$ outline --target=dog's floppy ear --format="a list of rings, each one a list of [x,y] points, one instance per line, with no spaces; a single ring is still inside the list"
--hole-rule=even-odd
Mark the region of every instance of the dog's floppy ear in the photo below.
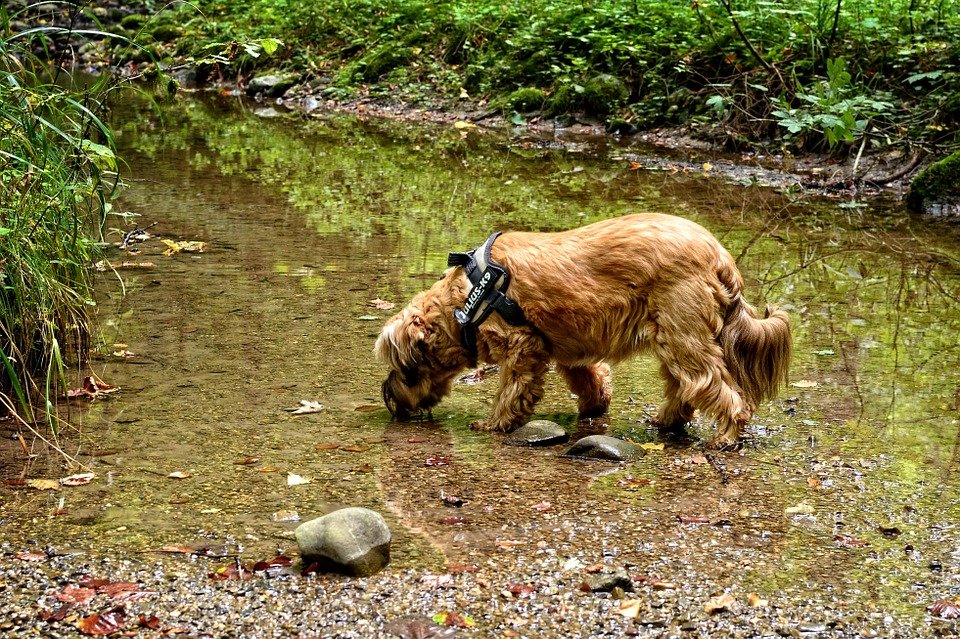
[[[419,382],[419,368],[429,332],[429,327],[422,313],[416,307],[408,307],[392,318],[384,327],[375,344],[374,351],[378,360],[401,373],[405,384],[412,387]]]

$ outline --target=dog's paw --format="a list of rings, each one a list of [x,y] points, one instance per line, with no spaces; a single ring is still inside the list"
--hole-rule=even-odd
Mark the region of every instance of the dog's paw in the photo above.
[[[742,440],[719,436],[707,443],[707,448],[723,452],[724,451],[735,451],[740,449],[744,446]]]

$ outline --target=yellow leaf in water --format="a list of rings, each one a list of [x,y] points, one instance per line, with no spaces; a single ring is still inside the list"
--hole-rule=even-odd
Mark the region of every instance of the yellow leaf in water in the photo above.
[[[206,243],[201,241],[174,241],[163,239],[162,242],[169,247],[162,253],[168,256],[175,253],[186,252],[197,252],[201,253],[205,251],[206,247]]]
[[[664,450],[664,443],[656,443],[648,442],[646,443],[640,444],[640,447],[646,450],[651,451],[655,450],[660,451]]]

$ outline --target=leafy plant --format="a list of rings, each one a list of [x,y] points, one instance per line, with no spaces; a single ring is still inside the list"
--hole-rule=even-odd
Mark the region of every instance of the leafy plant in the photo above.
[[[805,138],[814,135],[825,141],[829,147],[833,148],[842,143],[851,143],[864,134],[871,119],[880,116],[889,116],[894,108],[892,102],[880,98],[887,97],[882,94],[872,97],[857,93],[857,89],[851,82],[851,76],[842,57],[827,62],[827,80],[814,83],[811,91],[797,91],[796,98],[801,104],[794,108],[789,107],[785,99],[781,99],[781,108],[772,112],[779,125],[787,130],[788,137]]]

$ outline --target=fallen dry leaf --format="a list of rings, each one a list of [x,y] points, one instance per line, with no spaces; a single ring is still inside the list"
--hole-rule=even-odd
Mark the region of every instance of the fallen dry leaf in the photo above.
[[[77,626],[80,631],[85,634],[95,636],[103,636],[112,634],[121,631],[124,627],[126,615],[122,606],[121,606],[99,614],[95,614],[82,618],[77,622]]]
[[[618,611],[618,612],[625,617],[631,619],[636,619],[639,615],[642,603],[640,600],[623,600]]]
[[[428,587],[437,588],[450,588],[454,587],[453,579],[452,575],[448,574],[437,575],[431,574],[425,574],[420,579],[420,583]]]
[[[185,479],[190,477],[192,475],[188,472],[182,471],[173,471],[167,475],[168,478],[177,479]]]
[[[469,615],[464,616],[454,612],[440,612],[432,616],[432,621],[443,626],[457,627],[462,628],[472,628],[475,624],[475,620]]]
[[[758,608],[762,608],[767,607],[769,603],[767,599],[761,598],[759,594],[755,593],[749,593],[747,599],[748,603],[751,607]]]
[[[552,507],[551,502],[545,500],[533,505],[532,508],[540,512],[544,512],[549,511]]]
[[[250,456],[252,457],[248,457],[234,461],[233,463],[236,465],[252,465],[257,463],[260,461],[260,457]]]
[[[56,599],[62,602],[79,604],[84,605],[93,600],[97,593],[95,589],[69,584],[55,595]]]
[[[367,305],[375,308],[379,310],[390,310],[394,308],[395,304],[391,302],[378,298],[369,301]]]
[[[704,609],[707,614],[714,614],[719,612],[732,610],[736,605],[736,599],[728,593],[724,593],[708,600],[704,606]]]
[[[57,490],[62,486],[58,480],[44,479],[28,479],[25,483],[28,487],[40,490]]]
[[[294,486],[306,484],[311,483],[311,480],[300,475],[292,473],[288,473],[287,478],[287,486]]]
[[[933,615],[945,619],[955,619],[960,618],[960,598],[954,600],[940,599],[929,605],[926,609]]]
[[[315,449],[321,451],[328,451],[335,450],[340,448],[340,444],[330,443],[320,443],[315,445]]]
[[[814,388],[819,385],[817,381],[809,380],[799,380],[790,384],[792,387],[804,389],[809,388]]]
[[[45,560],[49,558],[46,553],[32,552],[22,552],[15,555],[15,558],[22,561],[38,561]]]
[[[307,400],[300,400],[299,406],[285,409],[284,410],[294,415],[300,415],[316,413],[322,411],[324,407],[320,402]]]
[[[59,479],[60,485],[71,487],[83,485],[90,483],[95,477],[95,473],[80,473]]]
[[[640,444],[640,447],[646,450],[651,451],[660,451],[664,450],[664,443],[659,443],[648,442]]]
[[[194,252],[201,253],[205,251],[207,247],[206,243],[201,241],[174,241],[163,239],[162,242],[169,247],[163,253],[163,255],[168,256],[182,252]]]
[[[437,454],[429,456],[425,459],[424,465],[429,467],[445,466],[451,464],[450,459],[442,455]]]
[[[368,445],[360,444],[352,444],[354,445],[341,446],[340,450],[348,452],[355,452],[360,453],[369,451],[372,448]]]

